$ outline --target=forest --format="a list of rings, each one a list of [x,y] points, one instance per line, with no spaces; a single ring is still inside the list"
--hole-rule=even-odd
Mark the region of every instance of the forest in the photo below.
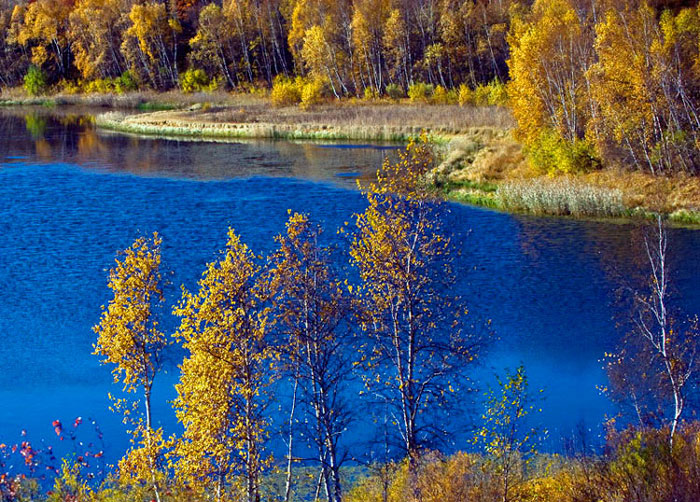
[[[108,277],[109,299],[94,327],[94,355],[112,371],[115,388],[110,409],[122,417],[131,445],[115,466],[105,465],[100,425],[92,423],[99,440],[81,440],[82,417],[72,424],[52,423],[58,439],[72,444],[73,453],[62,457],[49,446],[24,439],[15,445],[0,444],[0,494],[2,500],[95,501],[152,500],[395,502],[481,501],[500,502],[695,501],[700,494],[700,436],[696,419],[700,333],[697,318],[676,309],[667,258],[671,243],[662,218],[649,225],[641,244],[640,284],[620,289],[625,310],[619,346],[602,360],[610,383],[599,389],[620,407],[605,423],[603,437],[584,429],[564,440],[558,453],[541,448],[547,433],[538,419],[543,403],[538,389],[530,389],[525,366],[503,370],[494,386],[470,377],[496,339],[489,322],[476,320],[469,312],[470,299],[451,294],[456,253],[450,232],[441,222],[448,206],[424,180],[436,161],[426,137],[410,142],[395,161],[386,160],[374,181],[359,184],[367,205],[337,230],[345,246],[331,245],[309,215],[291,212],[269,255],[258,255],[230,228],[223,248],[205,268],[194,291],[182,286],[179,300],[166,296],[167,264],[161,261],[163,241],[159,234],[139,238],[117,255]],[[172,411],[179,426],[166,432],[152,412],[153,390],[173,353],[180,355]],[[363,439],[352,437],[358,426],[371,434]],[[164,328],[171,313],[176,321],[173,331]],[[466,428],[455,436],[457,422]]]
[[[517,122],[516,136],[526,146],[532,163],[545,174],[572,173],[618,165],[653,174],[699,174],[700,7],[696,1],[564,0],[341,0],[249,0],[148,2],[127,0],[35,0],[30,2],[3,0],[0,5],[0,86],[5,89],[23,86],[31,95],[46,92],[124,92],[137,89],[200,91],[219,89],[240,92],[268,92],[276,104],[308,104],[348,97],[371,100],[384,98],[468,105],[509,105]]]

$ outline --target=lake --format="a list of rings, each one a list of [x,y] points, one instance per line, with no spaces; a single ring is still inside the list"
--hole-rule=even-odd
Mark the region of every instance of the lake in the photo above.
[[[109,412],[107,394],[119,389],[111,383],[111,373],[91,353],[101,306],[108,301],[107,274],[117,250],[126,247],[138,236],[158,231],[163,238],[163,261],[168,271],[168,298],[178,298],[180,284],[193,289],[205,266],[224,245],[227,227],[233,227],[256,253],[272,250],[272,238],[282,230],[289,210],[307,212],[325,227],[329,240],[337,240],[335,230],[365,205],[355,186],[356,178],[368,178],[394,147],[383,145],[345,145],[259,141],[220,143],[141,138],[96,131],[85,111],[66,112],[27,109],[0,111],[0,330],[4,337],[0,349],[0,442],[17,442],[23,429],[33,441],[54,439],[51,423],[56,418],[69,425],[77,416],[95,419],[104,433],[104,448],[110,461],[115,461],[128,445],[119,418]],[[476,321],[490,319],[497,337],[474,377],[481,389],[505,368],[525,364],[532,388],[545,390],[539,422],[549,430],[548,449],[559,449],[562,437],[570,436],[583,423],[595,437],[605,416],[616,410],[595,387],[606,383],[600,361],[605,351],[613,350],[621,334],[615,329],[617,277],[634,273],[633,258],[639,253],[639,225],[512,215],[452,204],[445,224],[453,231],[462,251],[455,263],[459,289]],[[670,230],[670,262],[678,305],[688,313],[700,313],[700,232],[686,229]],[[165,374],[157,380],[153,416],[169,430],[176,430],[169,403],[177,375],[177,350]],[[464,417],[453,416],[448,427],[462,431],[480,409],[467,407]],[[172,330],[176,321],[166,317],[165,326]],[[459,439],[453,448],[467,447]]]

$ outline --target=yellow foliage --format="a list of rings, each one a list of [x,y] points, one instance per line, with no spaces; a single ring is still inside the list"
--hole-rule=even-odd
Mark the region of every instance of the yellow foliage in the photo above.
[[[140,389],[144,392],[145,404],[143,412],[138,412],[138,400],[128,403],[126,399],[113,399],[115,409],[124,413],[124,422],[132,424],[132,443],[141,442],[143,446],[128,453],[124,460],[132,478],[150,484],[157,494],[159,489],[157,475],[162,457],[162,431],[153,431],[150,402],[152,385],[161,363],[161,352],[168,343],[160,329],[156,316],[156,309],[163,300],[160,269],[161,259],[160,247],[163,240],[154,232],[152,239],[140,238],[122,253],[122,260],[117,259],[115,268],[110,271],[109,287],[113,293],[113,298],[104,310],[99,324],[92,328],[98,336],[97,342],[94,346],[94,353],[103,357],[102,363],[114,364],[113,375],[115,383],[122,382],[125,392],[132,393]]]
[[[260,269],[255,263],[255,256],[231,229],[225,251],[220,260],[209,264],[199,284],[199,292],[195,294],[183,290],[182,300],[173,312],[182,319],[176,334],[189,354],[181,364],[181,378],[176,387],[178,395],[175,401],[177,419],[184,425],[184,433],[175,448],[177,476],[181,483],[199,492],[211,487],[219,494],[226,486],[235,484],[238,476],[245,477],[250,500],[255,500],[258,492],[261,472],[270,461],[263,456],[262,444],[267,435],[267,421],[262,413],[266,389],[272,378],[270,368],[274,355],[265,338],[268,321],[268,310],[262,306],[264,292],[258,281]]]
[[[301,93],[301,101],[300,106],[305,109],[317,104],[323,103],[326,84],[320,79],[310,79],[303,85]]]
[[[302,98],[301,91],[303,81],[298,78],[295,80],[290,79],[283,76],[277,76],[274,81],[270,96],[272,103],[278,106],[288,106],[300,103]]]
[[[149,387],[160,365],[160,352],[167,343],[164,334],[160,332],[155,310],[162,300],[160,265],[161,260],[160,247],[162,240],[155,232],[152,239],[138,238],[132,246],[123,251],[123,260],[116,259],[116,267],[110,271],[109,287],[112,291],[113,298],[104,310],[99,324],[92,329],[98,336],[97,342],[94,346],[94,353],[105,358],[101,362],[114,364],[113,374],[114,381],[123,383],[125,392],[135,392],[138,387]]]
[[[460,84],[458,91],[458,101],[459,105],[463,107],[469,105],[475,105],[475,100],[474,91],[466,84]]]
[[[527,20],[514,22],[509,37],[511,54],[508,62],[511,80],[508,86],[508,94],[513,114],[518,124],[517,135],[527,146],[536,140],[543,128],[553,129],[569,142],[583,136],[587,104],[583,99],[586,89],[585,71],[593,60],[590,40],[586,40],[582,27],[583,22],[572,4],[572,0],[536,0]],[[477,104],[488,104],[490,91],[477,100]]]

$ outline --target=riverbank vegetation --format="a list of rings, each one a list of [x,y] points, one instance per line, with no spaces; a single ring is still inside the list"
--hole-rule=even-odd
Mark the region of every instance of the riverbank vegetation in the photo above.
[[[546,432],[537,419],[543,403],[538,390],[529,388],[525,367],[507,370],[489,387],[468,377],[495,339],[488,325],[470,317],[467,300],[450,294],[455,271],[453,238],[442,223],[446,206],[425,178],[435,165],[432,149],[424,139],[409,143],[396,162],[386,161],[373,181],[361,186],[368,206],[339,229],[340,245],[334,247],[308,215],[292,213],[267,257],[256,254],[229,228],[222,251],[206,266],[194,290],[182,289],[181,300],[166,306],[160,236],[142,237],[118,255],[107,280],[111,297],[95,327],[94,353],[110,368],[120,389],[112,398],[114,411],[122,415],[132,444],[116,467],[104,466],[104,440],[94,421],[95,440],[79,439],[82,418],[67,426],[54,421],[56,436],[73,444],[73,454],[60,461],[50,446],[35,447],[26,437],[17,446],[0,445],[0,494],[3,500],[98,501],[136,500],[363,501],[571,501],[693,501],[700,495],[700,426],[695,422],[700,336],[696,319],[674,309],[668,262],[669,239],[660,218],[639,245],[645,279],[621,290],[631,310],[622,328],[626,334],[619,349],[604,357],[610,383],[600,389],[620,404],[620,414],[606,421],[604,438],[584,428],[575,437],[563,438],[562,454],[539,453]],[[179,430],[165,432],[151,412],[151,396],[170,344],[178,344],[182,359],[173,407]],[[168,309],[178,321],[170,337],[163,330]],[[484,408],[469,418],[467,403]],[[480,385],[486,392],[482,400],[472,393]],[[360,428],[365,431],[360,440],[351,435]],[[350,258],[351,271],[341,266]]]

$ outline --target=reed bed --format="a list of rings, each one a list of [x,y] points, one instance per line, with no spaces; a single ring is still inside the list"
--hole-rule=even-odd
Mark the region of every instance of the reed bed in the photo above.
[[[582,183],[567,177],[553,180],[536,179],[524,181],[511,181],[501,184],[498,189],[497,194],[503,208],[508,210],[521,211],[535,214],[584,217],[618,217],[625,216],[628,212],[623,202],[623,194],[621,190],[598,187]]]

